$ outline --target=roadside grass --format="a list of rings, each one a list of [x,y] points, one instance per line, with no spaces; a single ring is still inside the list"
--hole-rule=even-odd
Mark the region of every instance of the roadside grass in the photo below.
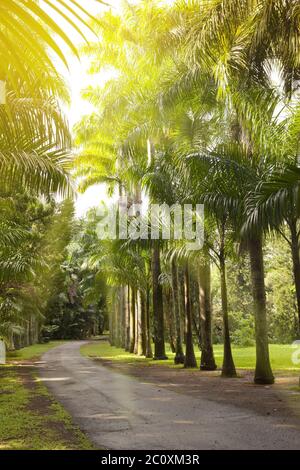
[[[122,349],[110,346],[107,341],[101,341],[81,346],[81,354],[87,357],[96,358],[100,358],[112,361],[130,364],[138,364],[147,366],[162,365],[174,368],[182,368],[182,365],[174,365],[174,354],[172,353],[168,344],[166,346],[166,352],[169,360],[161,361],[155,361],[126,352]],[[300,346],[298,350],[291,345],[275,344],[270,344],[270,355],[272,367],[275,371],[284,371],[292,374],[299,373],[299,366],[292,363],[292,356],[296,351],[300,360]],[[255,368],[255,347],[239,347],[233,346],[233,355],[235,362],[236,368],[250,370]],[[221,367],[223,358],[223,346],[218,344],[214,346],[214,351],[215,357],[218,367]],[[196,357],[199,365],[200,357],[200,353],[195,346]]]
[[[30,364],[20,364],[25,360],[37,359],[41,354],[54,347],[64,342],[56,341],[45,344],[31,346],[9,355],[8,359],[14,359],[0,368],[0,450],[93,450],[93,446],[87,438],[72,421],[71,417],[59,403],[55,401],[45,386],[39,380]]]
[[[65,343],[65,341],[61,340],[51,341],[47,343],[39,344],[35,344],[15,351],[11,351],[7,353],[7,357],[8,361],[13,360],[21,361],[24,360],[31,360],[35,358],[39,358],[43,354],[49,350],[55,347]]]

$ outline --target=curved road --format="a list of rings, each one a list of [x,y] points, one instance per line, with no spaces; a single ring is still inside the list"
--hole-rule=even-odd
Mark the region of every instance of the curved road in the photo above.
[[[80,347],[87,342],[70,342],[49,351],[43,356],[40,371],[41,378],[53,394],[66,408],[80,427],[98,447],[117,450],[134,449],[172,450],[231,449],[300,449],[300,427],[283,422],[271,416],[262,416],[249,411],[203,399],[199,399],[160,388],[156,385],[141,382],[136,379],[116,372],[80,355]]]

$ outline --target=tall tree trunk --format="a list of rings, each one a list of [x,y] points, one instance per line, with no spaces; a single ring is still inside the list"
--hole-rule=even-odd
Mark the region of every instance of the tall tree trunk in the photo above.
[[[147,340],[147,335],[146,316],[146,300],[145,293],[143,292],[141,292],[141,308],[142,332],[142,353],[145,357],[146,356],[147,344],[146,346]]]
[[[225,255],[221,251],[220,262],[221,291],[221,297],[223,317],[223,327],[224,349],[224,353],[222,369],[222,377],[235,377],[237,376],[234,362],[232,354],[230,334],[229,328],[228,307],[227,283],[226,276]]]
[[[200,370],[216,370],[217,366],[214,357],[212,341],[212,318],[211,295],[211,277],[210,262],[207,255],[199,268],[199,293],[200,315],[201,341],[201,355]]]
[[[115,326],[116,320],[117,298],[117,290],[115,287],[112,292],[112,300],[109,318],[109,338],[110,344],[111,346],[115,346]]]
[[[109,342],[112,347],[113,343],[113,313],[114,303],[112,303],[112,307],[110,308],[108,320],[109,320]]]
[[[138,298],[138,292],[135,288],[134,290],[135,302],[135,339],[134,350],[134,354],[137,354],[138,352],[138,336],[139,336],[138,332],[139,328],[138,315],[139,306],[138,303],[139,299]]]
[[[249,242],[249,248],[253,297],[255,317],[256,350],[256,358],[255,383],[260,384],[270,384],[274,383],[274,378],[270,364],[269,353],[267,327],[266,298],[265,290],[262,240],[260,236],[253,238]]]
[[[300,267],[299,244],[299,237],[297,231],[297,220],[290,220],[289,225],[291,236],[291,250],[293,266],[293,270],[294,280],[296,295],[297,306],[298,322],[298,329],[297,333],[300,338]]]
[[[118,347],[120,346],[119,341],[120,326],[119,321],[120,323],[120,287],[117,288],[116,299],[115,311],[114,326],[114,344],[117,348]]]
[[[192,319],[193,329],[196,334],[197,338],[197,344],[200,351],[201,351],[201,340],[200,321],[200,317],[199,313],[200,309],[199,300],[199,284],[198,280],[192,280],[191,285],[191,291],[193,298],[193,302],[192,300],[191,305]]]
[[[135,293],[133,289],[131,287],[130,292],[130,343],[129,352],[132,353],[134,352],[135,342],[135,330],[136,332],[135,323]]]
[[[29,325],[28,323],[29,331],[29,345],[30,345],[34,344],[33,331],[33,321],[34,321],[32,316],[29,316]]]
[[[145,332],[144,313],[144,308],[142,296],[142,293],[139,289],[137,292],[137,353],[140,357],[141,356],[145,354],[145,347],[144,336]]]
[[[161,272],[160,267],[160,251],[159,244],[154,242],[152,252],[152,271],[153,293],[153,316],[154,338],[154,349],[155,347],[154,356],[154,360],[163,360],[167,359],[165,351],[164,328],[163,302],[162,287],[159,281],[159,277]]]
[[[164,310],[169,336],[169,341],[171,352],[174,353],[176,352],[174,337],[174,321],[170,290],[169,292],[169,290],[163,294],[165,300],[164,305]]]
[[[141,298],[141,294],[140,290],[137,290],[136,297],[136,340],[135,353],[139,355],[142,355],[142,317]]]
[[[186,330],[186,349],[184,363],[184,368],[193,368],[197,367],[196,357],[195,357],[193,341],[192,326],[192,314],[191,309],[190,288],[190,284],[188,264],[186,264],[185,271],[185,308]]]
[[[130,297],[129,299],[130,292],[129,294],[130,287],[128,286],[126,286],[125,291],[125,350],[128,351],[129,351],[130,345]]]
[[[119,298],[120,296],[119,305],[119,317],[118,322],[119,320],[118,331],[119,335],[118,336],[118,346],[122,348],[125,348],[125,290],[124,286],[120,286],[120,291]]]
[[[175,364],[184,363],[185,357],[183,352],[182,343],[181,332],[180,309],[180,302],[178,284],[178,273],[176,264],[176,260],[173,258],[171,263],[172,279],[172,287],[173,303],[173,307],[175,322],[176,335],[175,352],[175,356],[174,360]]]
[[[151,358],[153,357],[152,350],[151,342],[152,342],[151,334],[150,321],[150,292],[149,288],[147,288],[146,297],[146,358]]]
[[[179,300],[180,310],[179,308],[180,316],[180,327],[181,331],[185,331],[185,284],[184,269],[178,269],[179,292]],[[185,345],[185,335],[183,335],[183,342]]]

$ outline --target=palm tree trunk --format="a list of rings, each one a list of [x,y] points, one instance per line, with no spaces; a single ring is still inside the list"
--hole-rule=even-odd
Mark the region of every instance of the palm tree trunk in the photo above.
[[[141,294],[141,305],[142,313],[141,311],[142,319],[142,347],[143,355],[146,356],[147,345],[146,344],[147,340],[147,336],[146,315],[146,299],[145,294],[143,291]]]
[[[172,279],[172,286],[173,304],[173,308],[175,321],[176,337],[175,356],[174,360],[175,364],[183,364],[185,359],[182,346],[181,330],[180,313],[180,304],[178,284],[178,273],[175,259],[173,258],[171,263]]]
[[[116,310],[118,307],[118,302],[117,289],[115,289],[114,288],[112,296],[113,294],[111,309],[109,317],[109,330],[110,334],[109,337],[110,345],[115,347],[116,343],[115,344],[116,336]]]
[[[190,288],[190,284],[188,264],[186,264],[185,273],[185,307],[186,329],[186,350],[184,362],[184,368],[193,368],[197,367],[196,357],[195,357],[193,341],[192,326],[192,314],[191,309]]]
[[[121,306],[120,308],[121,302],[121,287],[118,287],[117,292],[117,299],[115,311],[115,329],[114,327],[115,333],[115,345],[116,347],[120,347],[120,312]]]
[[[267,327],[266,298],[265,289],[263,255],[262,244],[262,240],[260,236],[249,240],[249,248],[251,271],[253,298],[254,303],[255,321],[256,347],[256,356],[255,383],[260,384],[270,384],[274,383],[274,378],[270,364],[269,353]]]
[[[146,294],[146,354],[146,358],[152,358],[153,356],[152,352],[151,339],[150,317],[150,291],[148,287]]]
[[[133,289],[131,287],[130,292],[130,341],[129,352],[132,353],[134,352],[135,342],[135,293]]]
[[[130,297],[129,299],[130,291],[130,287],[128,286],[126,286],[125,291],[125,350],[128,351],[129,351],[130,345]]]
[[[109,314],[109,342],[112,347],[113,345],[113,315],[114,303],[113,301]]]
[[[200,315],[201,341],[201,357],[200,370],[216,370],[217,366],[214,357],[212,341],[212,319],[211,296],[211,280],[210,261],[206,256],[203,263],[199,268],[199,293]]]
[[[169,336],[169,341],[171,352],[174,353],[176,352],[174,337],[174,322],[172,304],[170,291],[168,290],[164,295],[165,300],[164,305],[164,310]]]
[[[299,237],[297,231],[297,220],[293,220],[289,222],[289,226],[291,234],[291,250],[293,266],[293,270],[294,280],[296,295],[297,306],[298,322],[298,335],[300,338],[300,267],[299,244]]]
[[[119,324],[120,325],[119,330],[119,339],[120,347],[125,349],[125,287],[121,285],[120,291],[120,295]]]
[[[199,301],[199,284],[198,280],[193,280],[192,285],[191,283],[192,292],[191,290],[194,300],[194,301],[191,306],[193,330],[195,332],[197,339],[197,344],[200,351],[201,351],[201,337],[199,312],[200,308]]]
[[[167,359],[165,351],[164,328],[163,302],[162,287],[159,281],[159,277],[161,272],[160,267],[160,249],[158,244],[154,243],[152,251],[152,271],[153,293],[153,316],[154,338],[154,349],[155,347],[154,356],[154,360],[163,360]]]
[[[179,300],[180,310],[179,308],[180,316],[180,327],[181,331],[185,331],[185,284],[184,269],[178,269],[179,292]],[[185,336],[184,334],[182,340],[185,345]]]
[[[222,369],[222,377],[235,377],[237,376],[232,354],[230,334],[229,328],[228,307],[227,282],[226,275],[225,257],[221,252],[220,261],[220,266],[221,288],[221,297],[223,317],[223,325],[224,347],[224,353]]]
[[[134,310],[135,318],[135,339],[134,350],[134,354],[137,354],[138,352],[138,330],[139,326],[138,317],[138,312],[139,308],[138,301],[138,291],[135,289],[134,288],[135,304],[134,302],[135,308],[135,312]]]
[[[144,317],[144,309],[142,295],[142,293],[139,289],[137,292],[137,354],[140,356],[144,355],[145,353],[144,332],[145,334],[144,328],[145,330]]]

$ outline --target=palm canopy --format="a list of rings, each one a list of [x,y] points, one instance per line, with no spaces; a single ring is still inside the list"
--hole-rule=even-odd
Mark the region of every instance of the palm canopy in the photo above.
[[[67,193],[71,188],[68,173],[69,165],[69,150],[71,146],[71,139],[67,123],[61,112],[56,98],[47,96],[45,92],[36,97],[27,96],[19,97],[13,92],[9,92],[6,105],[0,106],[0,176],[2,184],[2,190],[13,191],[17,188],[27,188],[40,193],[60,192]]]
[[[276,64],[283,78],[286,92],[290,94],[297,85],[299,74],[299,5],[297,0],[247,0],[243,1],[235,0],[196,0],[186,1],[178,2],[178,8],[184,11],[188,7],[189,14],[186,15],[185,22],[181,24],[181,40],[186,50],[185,54],[187,63],[200,66],[211,72],[217,82],[220,96],[226,95],[229,88],[229,81],[237,74],[245,80],[255,81],[263,84],[270,83],[270,69]]]
[[[43,0],[39,2],[32,0],[25,1],[19,0],[2,0],[0,7],[0,79],[5,80],[17,88],[16,78],[20,77],[24,80],[30,70],[37,70],[42,63],[45,70],[49,70],[50,74],[57,75],[55,66],[49,54],[50,49],[67,65],[65,54],[52,35],[56,35],[67,45],[70,50],[78,56],[77,49],[63,28],[53,18],[54,14],[84,38],[82,26],[91,29],[87,21],[91,16],[83,6],[77,0],[59,0],[55,2],[51,0]],[[99,0],[95,0],[95,3],[104,3]]]

